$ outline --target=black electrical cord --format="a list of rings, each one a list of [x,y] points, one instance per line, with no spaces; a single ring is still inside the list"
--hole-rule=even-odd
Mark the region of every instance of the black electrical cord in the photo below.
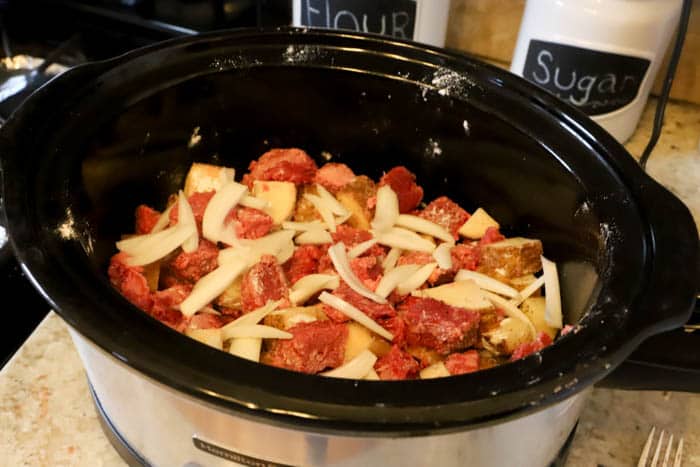
[[[677,33],[676,40],[669,63],[666,75],[663,84],[661,92],[658,99],[653,125],[652,135],[640,158],[639,163],[642,169],[646,170],[646,163],[660,136],[663,127],[665,110],[669,97],[672,84],[683,47],[685,37],[689,21],[692,0],[683,0],[682,8]]]

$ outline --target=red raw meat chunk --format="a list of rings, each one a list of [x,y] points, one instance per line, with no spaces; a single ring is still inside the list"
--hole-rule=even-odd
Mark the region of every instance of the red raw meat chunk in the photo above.
[[[453,307],[435,299],[427,298],[409,297],[402,304],[400,308],[400,314],[406,323],[407,327],[407,344],[421,346],[433,349],[440,353],[445,355],[451,352],[473,346],[477,341],[480,317],[479,313],[461,308]]]
[[[406,325],[404,321],[400,316],[397,315],[392,317],[377,320],[378,324],[390,332],[391,332],[394,337],[392,342],[397,345],[403,347],[406,341]]]
[[[334,243],[342,242],[348,250],[349,249],[361,243],[369,240],[373,238],[371,233],[369,231],[348,226],[349,225],[342,224],[336,227],[336,232],[331,232]]]
[[[244,177],[244,183],[251,184],[254,180],[277,181],[286,181],[301,184],[309,183],[313,181],[317,171],[317,167],[315,163],[307,153],[300,149],[292,148],[287,149],[273,149],[265,153],[256,161],[252,161],[249,166],[250,173]]]
[[[343,300],[352,305],[367,315],[374,320],[388,318],[396,316],[396,310],[389,304],[380,304],[359,294],[349,287],[345,282],[341,280],[340,286],[333,291],[333,295]],[[344,322],[350,320],[347,316],[339,311],[325,304],[323,306],[324,311],[329,318],[336,322]]]
[[[263,255],[258,263],[257,263],[243,276],[241,287],[241,303],[243,311],[247,313],[264,305],[271,300],[288,299],[289,291],[283,269],[279,264],[274,256],[268,255]]]
[[[423,265],[435,262],[435,260],[430,253],[422,252],[409,252],[403,254],[397,261],[397,266],[410,264],[417,265]],[[428,279],[428,283],[432,285],[451,281],[453,278],[457,270],[453,260],[453,267],[449,270],[438,268],[436,268]]]
[[[412,379],[416,377],[420,369],[418,362],[410,355],[402,350],[395,344],[388,353],[382,357],[378,359],[374,366],[374,368],[381,380],[399,380]]]
[[[423,196],[423,189],[415,183],[416,176],[403,166],[398,166],[393,168],[388,172],[382,176],[379,182],[379,186],[385,185],[389,185],[397,195],[399,203],[399,209],[400,213],[407,213],[416,208],[422,200]]]
[[[481,238],[479,242],[479,246],[481,246],[500,241],[505,240],[505,236],[500,233],[498,227],[488,227],[482,238]]]
[[[130,266],[125,263],[129,255],[123,252],[115,255],[111,258],[108,270],[108,275],[112,284],[126,299],[139,308],[147,312],[151,309],[152,303],[152,299],[146,278],[143,273],[143,267],[137,266]]]
[[[199,229],[201,233],[201,228],[204,212],[211,198],[215,195],[215,191],[209,191],[207,192],[198,192],[194,193],[187,198]],[[178,220],[178,206],[176,202],[172,207],[169,215],[170,225],[175,225]]]
[[[178,285],[159,291],[153,293],[153,305],[150,313],[153,317],[175,329],[183,333],[187,323],[179,309],[179,306],[190,293],[192,289],[192,285]]]
[[[326,163],[315,173],[314,182],[321,185],[325,188],[332,192],[336,192],[355,179],[355,174],[346,164],[338,163]]]
[[[219,250],[215,244],[204,239],[200,239],[197,250],[190,253],[180,252],[166,267],[169,273],[184,281],[192,282],[196,282],[204,276],[218,267],[218,258]]]
[[[522,344],[518,347],[515,350],[511,356],[511,361],[514,361],[539,351],[552,344],[552,340],[550,336],[544,332],[540,332],[535,340]]]
[[[319,245],[301,245],[296,247],[293,255],[288,261],[284,263],[283,268],[289,283],[293,284],[304,276],[317,273],[320,259],[324,255],[324,251]]]
[[[322,255],[319,259],[318,266],[318,273],[335,273],[335,269],[326,248]]]
[[[455,353],[448,356],[445,361],[445,366],[451,375],[456,375],[474,372],[479,370],[479,353],[475,350],[470,350],[463,353]]]
[[[373,256],[368,256],[364,257],[359,257],[350,260],[350,265],[353,272],[362,282],[365,286],[371,290],[375,290],[382,276],[383,270],[381,263],[381,260]]]
[[[262,211],[257,209],[245,207],[236,207],[228,214],[224,222],[233,222],[237,238],[250,239],[256,239],[267,235],[273,226],[273,220],[269,215]]]
[[[423,218],[433,222],[443,227],[454,236],[455,240],[459,238],[458,233],[459,228],[468,220],[470,216],[468,212],[455,203],[446,196],[442,196],[434,200],[425,207],[418,215]]]
[[[161,214],[155,210],[146,205],[139,205],[136,210],[135,217],[135,234],[149,234],[157,222]]]
[[[222,317],[210,313],[202,312],[194,315],[190,318],[189,325],[190,328],[199,329],[211,329],[223,327],[224,323]]]
[[[453,264],[453,269],[455,272],[461,269],[476,270],[477,268],[480,254],[478,246],[474,245],[458,244],[451,249],[451,256]]]
[[[313,374],[329,368],[334,368],[341,365],[344,359],[345,346],[348,335],[347,325],[334,323],[330,321],[315,321],[308,323],[300,323],[287,330],[294,336],[290,339],[280,339],[272,341],[270,348],[263,356],[262,361],[266,364],[295,371]]]

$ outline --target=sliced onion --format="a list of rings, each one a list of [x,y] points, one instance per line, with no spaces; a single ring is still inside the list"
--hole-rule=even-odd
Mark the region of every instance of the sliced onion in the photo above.
[[[244,195],[240,201],[239,204],[245,207],[257,209],[263,211],[268,208],[269,208],[270,204],[269,202],[263,199],[254,197],[249,195]]]
[[[307,231],[312,230],[327,229],[327,226],[322,222],[318,220],[306,222],[298,222],[284,221],[281,225],[283,229],[288,230],[293,230],[299,232]]]
[[[219,185],[214,189],[218,190],[222,186],[228,182],[234,181],[235,177],[235,168],[221,167],[221,169],[219,172]]]
[[[248,265],[252,265],[259,261],[260,257],[264,255],[271,255],[276,257],[277,261],[281,264],[287,261],[294,254],[294,245],[293,241],[294,231],[280,230],[257,239],[251,240],[244,239],[238,240],[239,246],[221,250],[218,255],[219,265],[233,261],[237,261],[243,258],[247,261]]]
[[[252,338],[275,339],[289,339],[293,337],[292,334],[274,327],[270,326],[255,324],[250,325],[241,325],[233,327],[222,328],[222,338],[225,340],[236,338]]]
[[[342,279],[357,293],[378,303],[386,303],[386,299],[369,290],[353,272],[346,253],[345,246],[343,243],[338,243],[328,248],[328,252],[329,256],[336,270]]]
[[[318,300],[328,305],[339,311],[351,319],[366,327],[366,328],[391,342],[393,339],[393,334],[386,330],[364,313],[352,305],[338,297],[332,295],[327,292],[322,292]]]
[[[366,252],[373,246],[377,243],[376,239],[372,238],[372,239],[362,242],[357,245],[348,251],[348,257],[352,259],[356,258],[360,256]]]
[[[399,266],[384,274],[376,288],[375,293],[380,296],[386,298],[399,284],[404,282],[420,268],[420,265],[410,264]]]
[[[402,249],[393,246],[390,250],[382,263],[383,268],[385,273],[389,272],[396,267],[396,264],[403,251]]]
[[[222,264],[216,269],[203,277],[196,283],[191,293],[180,305],[180,310],[184,315],[189,317],[223,293],[226,288],[247,268],[247,263],[242,260],[237,261],[232,261],[228,263]]]
[[[420,371],[420,379],[429,379],[436,378],[452,376],[444,363],[444,362],[440,361],[429,366]]]
[[[175,226],[157,233],[152,237],[144,240],[141,244],[134,247],[133,252],[126,252],[130,255],[125,262],[132,266],[141,266],[150,264],[166,256],[183,244],[192,234],[192,229],[188,226]],[[156,237],[159,241],[153,245],[152,243]]]
[[[486,290],[482,290],[484,296],[495,306],[501,309],[510,317],[521,321],[528,325],[528,326],[532,339],[536,339],[536,330],[533,324],[527,316],[518,308],[511,303],[500,296]]]
[[[151,230],[150,233],[154,234],[161,231],[169,224],[170,218],[170,214],[171,210],[174,205],[174,203],[165,209],[165,210],[160,216],[155,224]]]
[[[252,325],[257,324],[268,315],[274,312],[281,303],[281,300],[275,301],[268,300],[266,304],[256,309],[244,314],[235,320],[225,325],[220,329],[227,329],[232,327]]]
[[[299,279],[292,285],[289,298],[292,303],[297,305],[305,302],[310,298],[321,291],[327,289],[333,290],[339,286],[339,277],[332,274],[310,274]]]
[[[380,380],[379,376],[378,375],[374,369],[372,367],[364,377],[363,379],[368,380]]]
[[[414,215],[404,214],[400,214],[396,220],[395,225],[417,232],[429,235],[449,243],[454,243],[455,239],[448,231],[441,226],[431,221]]]
[[[183,191],[180,189],[178,199],[178,225],[188,226],[193,232],[182,245],[183,252],[191,253],[197,250],[199,243],[199,236],[194,215],[191,207]]]
[[[544,321],[550,326],[556,328],[561,329],[563,325],[559,281],[556,263],[549,260],[542,256],[543,273],[545,289],[545,306]]]
[[[518,300],[520,299],[520,293],[515,289],[487,275],[474,271],[463,269],[461,269],[455,277],[454,281],[468,280],[472,280],[482,289],[489,291]]]
[[[377,191],[377,200],[375,210],[375,215],[371,223],[372,228],[378,232],[383,232],[393,227],[400,213],[399,208],[399,204],[397,195],[389,185],[382,185]]]
[[[335,218],[331,209],[327,202],[322,198],[320,196],[306,193],[308,194],[304,194],[304,198],[311,202],[312,204],[321,216],[324,222],[328,227],[331,232],[336,232],[336,225]]]
[[[429,263],[422,266],[404,281],[398,285],[396,289],[399,294],[408,294],[422,286],[428,279],[437,267],[437,263]]]
[[[519,292],[519,297],[511,300],[511,302],[516,306],[518,306],[528,298],[536,291],[544,285],[545,285],[545,280],[544,276],[541,276],[531,283],[529,285]]]
[[[438,264],[439,267],[444,270],[448,270],[452,269],[453,261],[452,263],[451,251],[454,244],[446,242],[441,244],[433,251],[432,255]]]
[[[333,213],[339,216],[349,218],[351,214],[346,207],[341,204],[326,188],[319,184],[316,184],[317,193],[320,197],[325,203],[331,211]]]
[[[247,186],[230,181],[225,184],[216,192],[207,205],[203,215],[202,230],[203,237],[213,242],[219,241],[224,227],[224,220],[229,213],[247,193]]]
[[[299,245],[308,244],[323,244],[332,243],[333,239],[329,232],[325,230],[318,229],[316,230],[310,230],[303,232],[295,238],[295,243]]]
[[[394,227],[382,232],[375,232],[375,236],[379,244],[399,248],[410,251],[418,251],[430,253],[435,249],[436,245],[432,242],[424,238],[412,231],[403,228]]]
[[[377,360],[377,358],[370,350],[363,350],[362,352],[346,363],[332,370],[319,374],[322,376],[338,378],[359,379],[364,378],[373,367]]]
[[[262,344],[262,339],[258,338],[237,338],[231,340],[230,344],[229,353],[238,357],[257,362],[259,362]]]
[[[133,255],[152,249],[168,237],[176,230],[182,230],[182,226],[175,225],[159,232],[144,234],[130,236],[130,237],[116,242],[116,247],[121,251]]]

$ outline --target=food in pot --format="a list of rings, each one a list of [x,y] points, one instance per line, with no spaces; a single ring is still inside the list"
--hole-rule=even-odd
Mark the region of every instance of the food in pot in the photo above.
[[[345,164],[329,162],[320,167],[301,149],[272,149],[253,162],[238,184],[233,168],[193,163],[181,192],[172,195],[162,213],[146,205],[136,207],[135,232],[115,244],[120,252],[112,256],[108,272],[113,286],[133,304],[170,327],[198,341],[240,357],[290,370],[333,377],[391,380],[443,377],[473,372],[527,356],[551,344],[563,326],[556,265],[542,256],[541,241],[522,237],[504,238],[497,222],[482,207],[470,213],[445,195],[425,203],[423,190],[407,167],[393,167],[377,181],[355,173]]]

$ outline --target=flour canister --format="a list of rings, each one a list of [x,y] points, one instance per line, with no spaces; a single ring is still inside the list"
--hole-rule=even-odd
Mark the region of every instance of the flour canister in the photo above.
[[[400,39],[407,39],[437,46],[444,46],[450,4],[450,0],[293,0],[293,26],[348,30],[359,32],[382,34]]]
[[[546,89],[579,108],[601,125],[619,141],[624,142],[631,136],[635,129],[679,18],[682,0],[527,0],[526,6],[511,67],[511,71]]]

